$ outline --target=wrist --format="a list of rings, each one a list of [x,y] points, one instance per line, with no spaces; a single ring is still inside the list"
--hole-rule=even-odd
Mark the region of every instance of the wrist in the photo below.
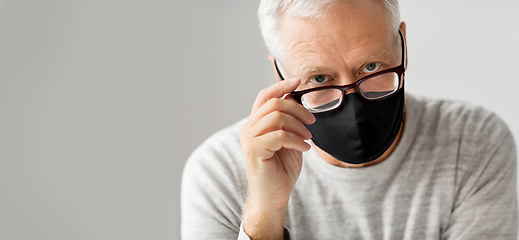
[[[287,206],[286,204],[282,206],[275,206],[259,204],[258,202],[248,200],[244,211],[243,218],[243,229],[251,239],[283,239],[284,222]]]
[[[247,205],[252,205],[258,209],[262,209],[263,211],[276,212],[283,211],[287,207],[290,197],[290,195],[278,197],[272,197],[273,194],[269,194],[265,193],[263,194],[259,193],[255,193],[249,192],[248,196],[246,201]]]

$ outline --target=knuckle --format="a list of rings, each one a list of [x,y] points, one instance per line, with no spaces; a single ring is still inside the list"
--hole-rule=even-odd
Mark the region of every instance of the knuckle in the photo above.
[[[272,103],[276,109],[282,106],[282,101],[284,101],[278,98],[274,98],[269,101],[271,101],[271,105]]]
[[[278,111],[274,111],[276,112],[272,112],[272,118],[277,122],[282,121],[282,120],[284,116],[284,114]]]
[[[254,143],[249,142],[245,144],[242,144],[242,153],[245,162],[249,162],[253,160],[257,154],[257,146],[256,148]]]
[[[280,130],[276,132],[277,138],[282,139],[286,139],[288,136],[287,132],[282,130]]]
[[[281,109],[282,105],[282,100],[277,98],[272,98],[268,100],[267,104],[269,108],[273,110],[277,110]]]
[[[268,91],[268,89],[264,88],[266,89],[262,89],[258,94],[258,98],[261,99],[265,99],[267,95]]]
[[[246,145],[247,141],[246,137],[244,133],[240,133],[239,135],[239,139],[240,143],[242,146]]]
[[[276,86],[278,91],[283,92],[284,92],[285,88],[285,83],[286,85],[287,81],[281,81],[277,83]]]
[[[283,128],[286,124],[286,117],[284,113],[277,111],[273,112],[269,116],[272,126],[276,126],[277,129],[283,129]]]
[[[242,138],[244,134],[245,130],[244,128],[245,128],[244,124],[241,128],[240,126],[239,133],[239,137]]]
[[[249,130],[247,126],[245,125],[244,125],[240,128],[239,132],[239,136],[240,140],[241,140],[245,139]]]
[[[249,162],[250,160],[251,159],[252,159],[254,154],[253,153],[249,148],[245,148],[241,151],[243,151],[244,160],[245,162]]]

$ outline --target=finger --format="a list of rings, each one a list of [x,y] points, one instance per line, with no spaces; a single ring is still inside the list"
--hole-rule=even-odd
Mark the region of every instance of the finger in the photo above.
[[[254,125],[251,131],[251,136],[255,137],[279,130],[283,130],[297,135],[304,140],[308,140],[312,137],[311,133],[299,120],[288,114],[276,111],[277,112],[272,112],[266,116],[260,119],[258,123]]]
[[[250,124],[253,125],[258,122],[262,118],[271,113],[276,111],[280,112],[285,113],[294,117],[300,121],[306,124],[311,124],[315,122],[315,118],[313,114],[308,111],[305,107],[298,103],[293,100],[286,100],[274,98],[270,100],[254,112],[250,117]]]
[[[260,136],[255,139],[255,144],[258,148],[256,149],[263,149],[265,150],[259,151],[255,154],[257,158],[262,159],[269,159],[278,151],[283,148],[296,150],[300,152],[307,151],[312,147],[301,138],[295,134],[281,130],[271,132],[264,135]]]
[[[281,81],[266,88],[262,90],[261,90],[256,99],[253,106],[252,111],[254,113],[256,109],[257,109],[269,100],[273,98],[280,98],[289,93],[293,91],[299,86],[300,82],[301,81],[297,78],[292,78],[287,80]]]
[[[260,136],[266,139],[265,148],[273,152],[277,152],[282,148],[291,149],[302,152],[307,151],[311,148],[310,144],[306,143],[303,139],[296,135],[292,133],[281,130],[276,131]]]

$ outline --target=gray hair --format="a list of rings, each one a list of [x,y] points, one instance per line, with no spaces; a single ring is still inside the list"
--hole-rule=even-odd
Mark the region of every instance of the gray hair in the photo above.
[[[282,14],[304,18],[309,17],[319,17],[329,8],[336,3],[343,2],[349,0],[261,0],[258,12],[261,32],[266,46],[272,55],[281,60],[285,58],[285,54],[281,37],[279,19]],[[378,0],[383,2],[387,9],[390,22],[397,33],[400,23],[400,18],[398,0]]]

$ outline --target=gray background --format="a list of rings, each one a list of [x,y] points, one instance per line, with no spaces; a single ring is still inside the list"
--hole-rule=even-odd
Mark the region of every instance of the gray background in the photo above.
[[[238,0],[143,1],[129,0],[15,0],[0,0],[0,239],[179,239],[180,216],[179,205],[180,180],[184,164],[190,153],[210,134],[248,115],[257,91],[276,82],[257,26],[256,11],[258,2]],[[505,120],[517,138],[519,134],[518,94],[519,38],[519,0],[503,0],[486,1],[470,0],[446,1],[402,0],[401,4],[402,18],[408,25],[409,64],[406,86],[409,92],[433,97],[460,100],[477,104],[493,110]]]

